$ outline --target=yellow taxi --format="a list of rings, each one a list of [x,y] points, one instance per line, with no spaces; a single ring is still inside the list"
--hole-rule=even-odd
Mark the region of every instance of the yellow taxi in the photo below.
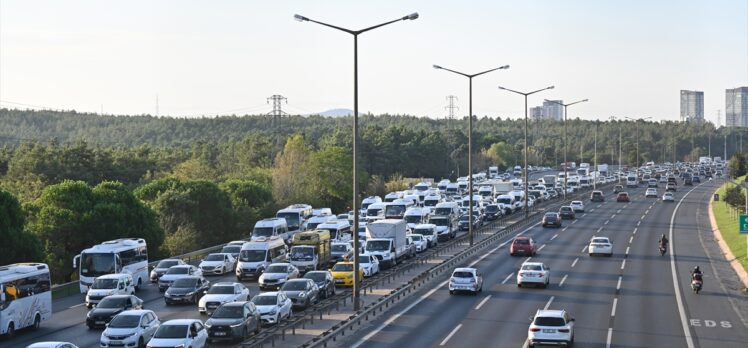
[[[354,274],[353,272],[354,266],[353,262],[343,261],[345,262],[339,262],[334,265],[331,270],[334,279],[335,285],[348,286],[353,286],[354,280]],[[361,268],[359,268],[360,279],[363,279],[364,275],[364,270]]]

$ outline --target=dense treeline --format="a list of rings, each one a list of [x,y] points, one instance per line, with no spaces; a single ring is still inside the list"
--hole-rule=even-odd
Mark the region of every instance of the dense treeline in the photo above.
[[[256,220],[273,215],[277,208],[299,201],[344,212],[351,202],[351,118],[283,117],[278,124],[267,116],[238,116],[198,119],[179,119],[144,116],[101,116],[71,112],[31,111],[0,109],[0,238],[9,243],[0,244],[0,265],[20,261],[43,260],[51,265],[56,282],[74,279],[71,258],[85,247],[104,240],[126,236],[147,238],[152,259],[186,252],[234,239],[246,237]],[[359,145],[361,195],[378,194],[402,185],[401,177],[455,178],[467,174],[467,119],[452,122],[404,116],[362,116]],[[693,159],[708,152],[711,139],[712,155],[721,155],[726,139],[728,155],[740,147],[739,136],[706,124],[639,122],[639,162]],[[579,120],[568,121],[569,161],[591,162],[596,128],[598,161],[617,164],[621,131],[623,164],[636,163],[636,123],[631,121],[594,122]],[[483,118],[474,120],[475,169],[485,169],[490,163],[505,168],[522,162],[524,121]],[[557,121],[531,122],[529,155],[531,164],[555,165],[563,160],[563,124]]]

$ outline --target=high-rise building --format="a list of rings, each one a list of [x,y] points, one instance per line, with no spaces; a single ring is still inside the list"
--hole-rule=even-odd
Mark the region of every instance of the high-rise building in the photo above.
[[[680,90],[680,121],[699,122],[703,122],[704,118],[704,93],[701,91],[696,91]]]
[[[726,104],[725,108],[726,124],[727,127],[748,127],[748,87],[740,87],[732,89],[726,89]]]
[[[545,118],[544,110],[543,107],[539,106],[537,107],[531,107],[529,110],[530,118],[534,120],[541,120]]]
[[[546,118],[551,120],[562,121],[563,119],[563,108],[560,104],[564,102],[561,100],[555,100],[553,101],[543,101],[543,107]]]

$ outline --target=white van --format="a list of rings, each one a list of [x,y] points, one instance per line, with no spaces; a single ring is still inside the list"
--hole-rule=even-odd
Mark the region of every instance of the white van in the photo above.
[[[369,222],[384,219],[384,210],[387,203],[373,203],[368,206],[366,213],[366,221]]]
[[[638,180],[636,175],[629,175],[630,176],[627,176],[626,186],[630,188],[634,188],[638,187]]]
[[[384,214],[386,219],[403,219],[405,213],[407,209],[413,207],[413,201],[408,199],[399,199],[389,203],[385,207]]]
[[[86,306],[90,308],[99,303],[104,297],[112,295],[131,295],[135,293],[135,285],[131,274],[125,273],[116,273],[97,277],[87,292],[85,300]]]
[[[291,238],[288,233],[287,222],[284,218],[267,218],[256,222],[251,236],[251,240],[257,240],[260,238],[267,238],[278,237],[287,240]]]
[[[412,230],[411,234],[418,234],[422,235],[427,241],[429,246],[437,246],[438,242],[437,226],[433,224],[429,224],[425,223],[426,224],[420,224],[415,226]]]
[[[443,202],[444,201],[440,194],[430,194],[424,198],[423,206],[426,207],[434,207],[439,203]]]
[[[422,208],[412,207],[405,212],[404,219],[407,223],[407,227],[411,229],[415,228],[416,225],[423,224],[428,222],[428,218],[431,211],[431,208]]]
[[[447,184],[445,191],[447,196],[454,196],[459,194],[459,185],[456,183],[451,183],[451,182]]]
[[[447,187],[450,183],[450,180],[446,179],[443,180],[442,180],[437,184],[437,188],[442,191],[446,191]]]
[[[392,193],[388,193],[385,197],[384,202],[392,202],[403,197],[403,193],[401,192],[390,192]]]
[[[348,220],[341,220],[332,220],[318,225],[316,229],[326,230],[330,232],[330,240],[334,242],[347,242],[352,239],[352,234],[351,225]]]
[[[335,220],[337,219],[337,217],[333,215],[323,215],[321,216],[314,216],[305,221],[304,226],[305,226],[304,230],[313,230],[317,228],[320,224]]]
[[[273,263],[279,263],[286,262],[287,258],[287,248],[282,238],[277,237],[262,237],[244,244],[241,249],[238,262],[235,273],[238,281],[242,281],[244,277],[259,277],[264,271],[266,267]]]

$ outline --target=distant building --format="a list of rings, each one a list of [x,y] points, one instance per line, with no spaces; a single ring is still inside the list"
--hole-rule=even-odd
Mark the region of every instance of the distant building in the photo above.
[[[680,121],[697,122],[704,122],[704,93],[701,91],[696,91],[680,90]]]
[[[530,117],[534,120],[548,120],[563,121],[563,107],[553,102],[545,101],[542,106],[532,107],[529,109],[529,113]],[[562,103],[561,99],[555,102]]]
[[[748,87],[740,87],[732,89],[726,89],[726,104],[725,108],[726,116],[726,127],[748,127]]]
[[[544,119],[544,111],[543,107],[538,106],[540,107],[531,107],[529,110],[530,118],[534,120],[540,120]]]

